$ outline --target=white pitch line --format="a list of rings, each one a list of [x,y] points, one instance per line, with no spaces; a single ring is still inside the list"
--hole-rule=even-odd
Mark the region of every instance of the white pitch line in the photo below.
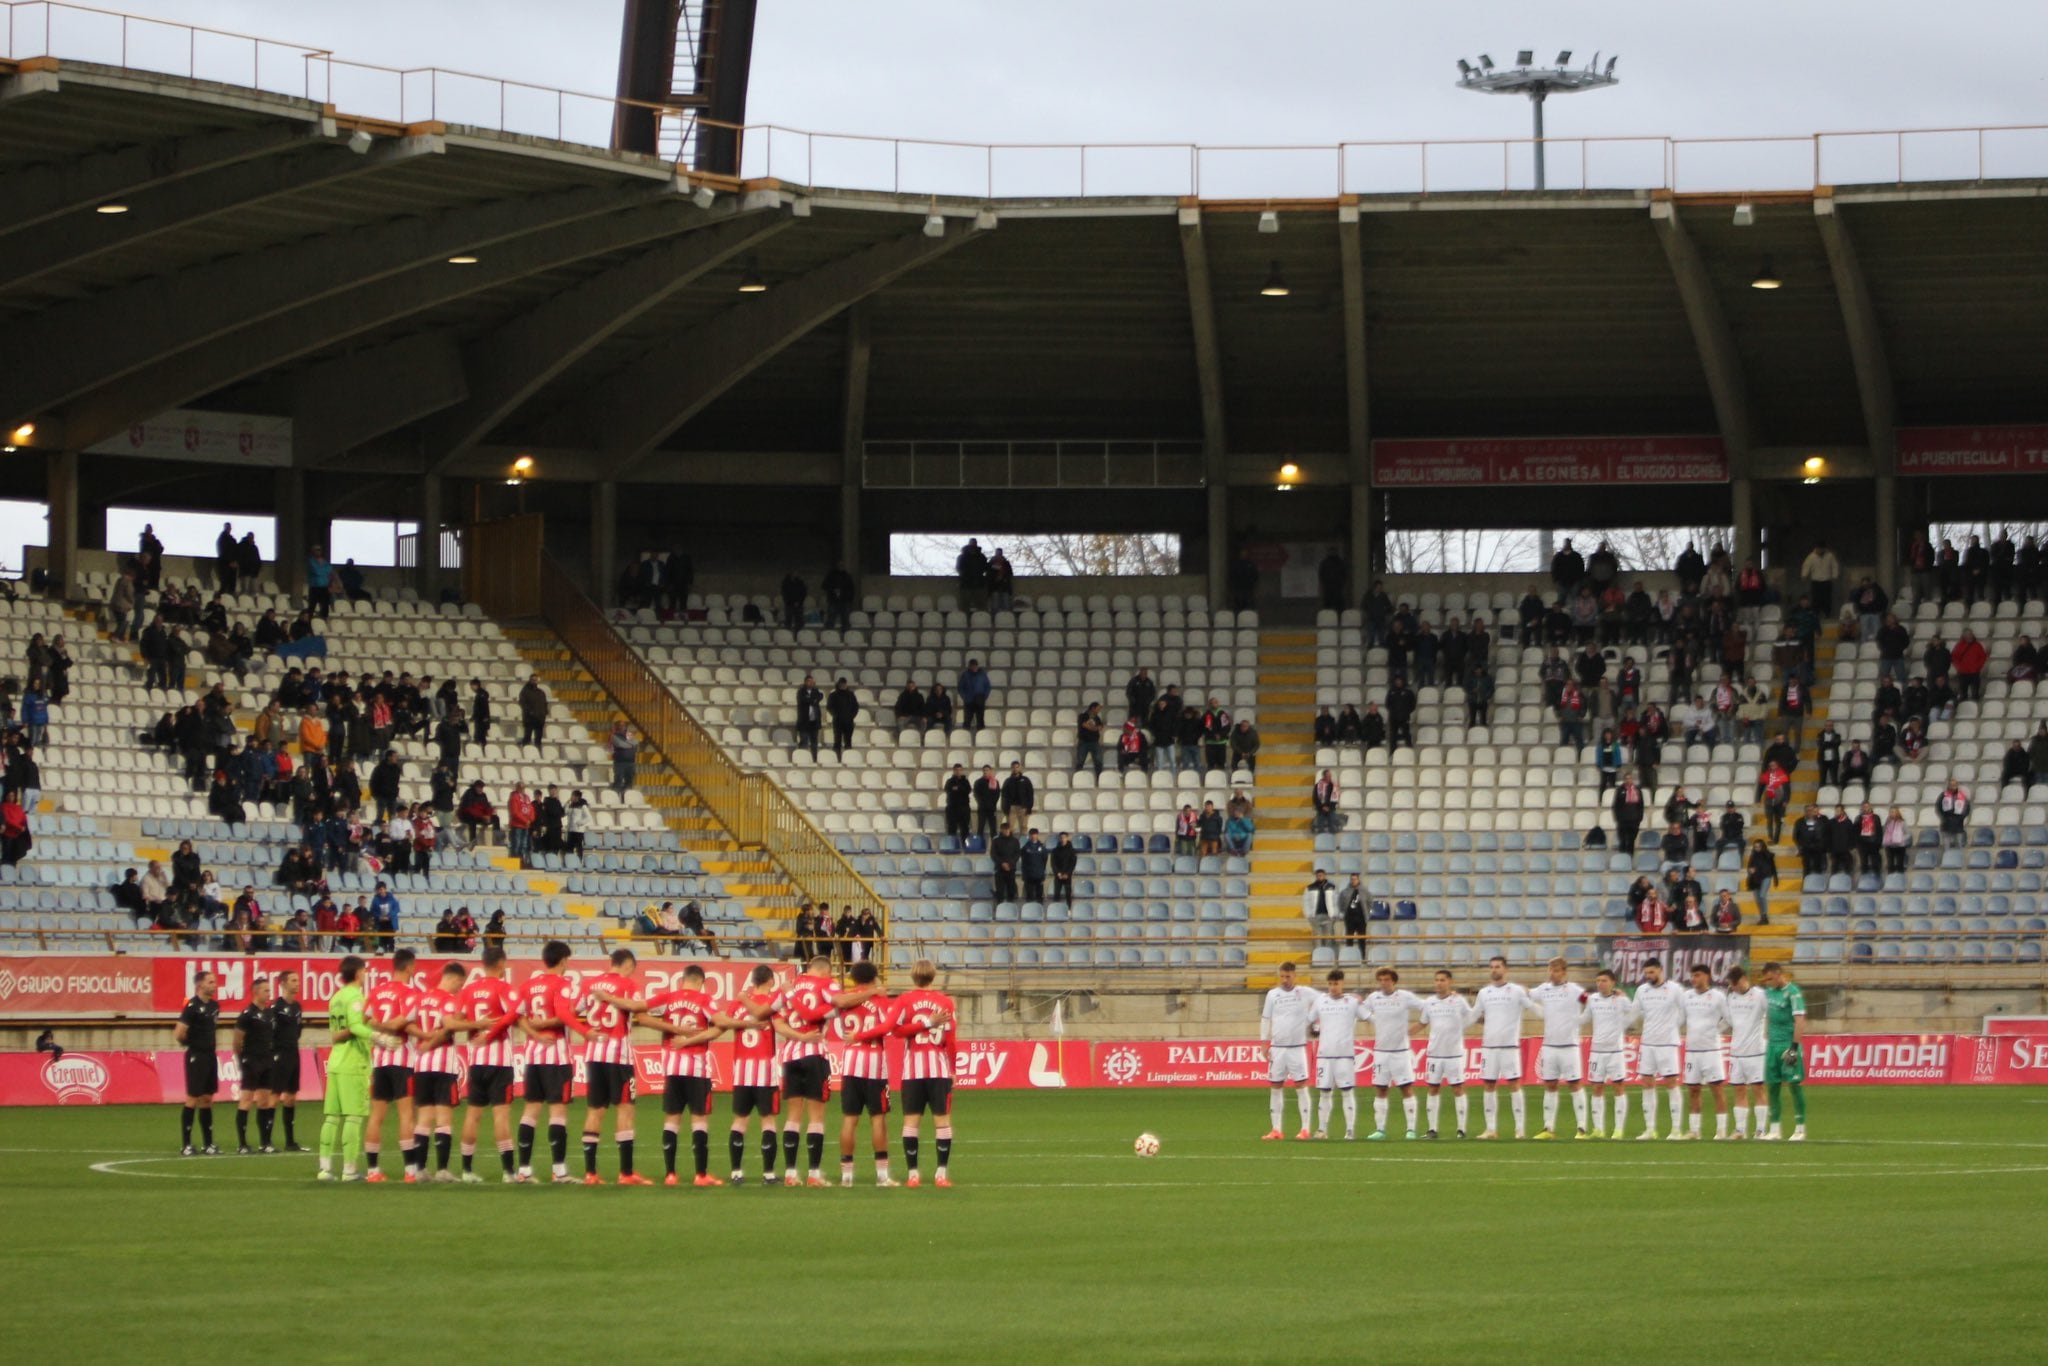
[[[171,1155],[128,1159],[91,1164],[89,1170],[102,1174],[159,1179],[225,1180],[275,1182],[296,1182],[306,1178],[279,1176],[261,1176],[239,1177],[216,1176],[203,1171],[171,1172],[149,1172],[123,1170],[129,1167],[150,1163],[175,1162],[196,1162],[209,1166],[213,1165],[210,1159],[188,1159],[180,1155]]]

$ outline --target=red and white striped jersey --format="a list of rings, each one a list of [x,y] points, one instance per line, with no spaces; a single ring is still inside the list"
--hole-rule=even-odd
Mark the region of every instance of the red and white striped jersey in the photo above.
[[[456,997],[438,989],[428,989],[420,993],[416,1005],[416,1017],[422,1029],[430,1032],[439,1028],[448,1016],[460,1014]],[[458,1070],[457,1049],[452,1042],[429,1048],[419,1048],[416,1053],[415,1069],[420,1072],[454,1074]]]
[[[935,1019],[942,1012],[956,1012],[953,999],[943,993],[924,989],[915,989],[896,998],[894,1009],[894,1032],[907,1040],[903,1072],[904,1081],[953,1078],[956,1041],[956,1020],[949,1014],[942,1024]]]
[[[822,1028],[835,1011],[830,1001],[839,993],[836,984],[828,978],[805,974],[795,978],[775,996],[772,1011],[792,1028],[819,1032],[819,1038],[807,1040],[780,1040],[778,1056],[783,1063],[824,1055]]]
[[[630,1063],[633,1059],[630,1037],[633,1022],[631,1014],[612,1004],[594,999],[591,993],[601,991],[625,999],[639,999],[639,985],[635,979],[608,971],[582,987],[581,1011],[591,1031],[584,1047],[585,1063]]]
[[[415,1051],[409,1038],[405,1038],[394,1047],[386,1046],[385,1039],[401,1039],[400,1028],[413,1017],[420,994],[418,990],[393,977],[386,977],[371,988],[365,999],[366,1014],[378,1024],[392,1029],[392,1033],[379,1032],[372,1056],[372,1067],[415,1068]]]
[[[776,1037],[767,1020],[760,1020],[740,1029],[734,1035],[735,1060],[733,1082],[734,1086],[780,1087],[780,1075],[776,1057]],[[744,1018],[748,1007],[755,1005],[772,1005],[776,997],[771,993],[746,992],[736,1001],[732,1015]]]
[[[887,1081],[888,1077],[887,1044],[894,1030],[895,1010],[893,1002],[886,995],[878,995],[852,1010],[838,1013],[831,1024],[832,1032],[845,1045],[843,1072],[845,1076]]]
[[[687,989],[678,989],[654,997],[649,1002],[650,1012],[672,1026],[696,1033],[713,1027],[713,1016],[721,1012],[704,992]],[[683,1045],[673,1035],[665,1035],[663,1047],[664,1074],[668,1076],[701,1077],[708,1078],[714,1075],[709,1044]]]
[[[479,977],[467,982],[456,996],[456,1014],[473,1022],[498,1021],[489,1028],[470,1034],[466,1059],[470,1067],[510,1067],[513,1063],[512,1041],[509,1034],[518,1013],[519,999],[514,987],[502,979]]]
[[[528,1038],[525,1052],[526,1066],[572,1064],[567,1022],[576,1015],[576,992],[567,979],[553,972],[543,972],[528,979],[518,987],[520,1015],[545,1032],[545,1039]]]

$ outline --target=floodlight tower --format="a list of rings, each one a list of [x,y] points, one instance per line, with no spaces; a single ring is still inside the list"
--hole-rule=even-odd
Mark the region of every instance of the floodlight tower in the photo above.
[[[1602,70],[1599,53],[1585,68],[1570,69],[1571,50],[1560,51],[1554,67],[1536,67],[1533,50],[1520,50],[1514,69],[1498,70],[1489,55],[1481,55],[1476,66],[1462,59],[1457,62],[1460,72],[1459,88],[1483,93],[1523,95],[1529,98],[1533,108],[1535,189],[1545,189],[1544,101],[1550,93],[1568,94],[1608,87],[1619,83],[1613,72],[1619,57],[1610,57]]]

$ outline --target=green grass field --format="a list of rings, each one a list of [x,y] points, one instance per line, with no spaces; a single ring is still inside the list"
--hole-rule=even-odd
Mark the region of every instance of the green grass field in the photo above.
[[[969,1093],[960,1100],[953,1190],[762,1190],[316,1185],[311,1157],[177,1159],[169,1107],[0,1111],[0,1284],[10,1359],[25,1361],[447,1359],[609,1360],[705,1353],[798,1360],[1298,1360],[1342,1352],[1386,1358],[1867,1360],[1926,1350],[1973,1361],[2042,1360],[2048,1316],[2048,1096],[2020,1089],[1814,1088],[1809,1144],[1262,1143],[1264,1092]],[[642,1170],[661,1171],[654,1105],[642,1104]],[[1131,1139],[1149,1128],[1166,1144],[1158,1159],[1134,1158]],[[231,1111],[220,1110],[217,1138],[233,1144]]]

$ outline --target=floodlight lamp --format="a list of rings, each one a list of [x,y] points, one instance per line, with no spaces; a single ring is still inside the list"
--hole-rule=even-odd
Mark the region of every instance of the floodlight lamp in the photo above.
[[[1567,65],[1571,59],[1572,53],[1570,49],[1560,51],[1556,60],[1556,65],[1561,68]]]
[[[1525,67],[1530,66],[1533,62],[1533,50],[1519,50],[1517,56],[1517,65]]]
[[[1480,64],[1483,69],[1489,72],[1495,69],[1495,65],[1490,56],[1486,54],[1482,54],[1479,59]]]
[[[462,266],[477,264],[479,259],[476,255],[464,253],[451,256],[447,258],[447,264]]]
[[[1272,234],[1280,232],[1280,224],[1276,211],[1269,209],[1261,212],[1258,221],[1258,232],[1266,234]]]
[[[1459,59],[1457,63],[1462,79],[1470,79],[1474,74],[1474,69],[1469,62],[1463,59]]]
[[[129,211],[129,206],[122,202],[109,202],[96,206],[96,213],[110,216],[124,214]]]
[[[1269,274],[1259,292],[1264,297],[1287,297],[1291,292],[1282,275],[1277,260],[1271,263]]]
[[[511,468],[514,475],[520,478],[528,477],[535,471],[536,463],[531,455],[522,454],[513,461]]]
[[[1609,58],[1606,66],[1605,73],[1607,77],[1612,78],[1614,73],[1615,66],[1618,61],[1618,56]]]
[[[1803,463],[1803,468],[1808,475],[1817,475],[1823,472],[1825,468],[1825,461],[1823,457],[1816,455],[1807,458]]]
[[[348,150],[359,155],[366,154],[373,144],[373,137],[369,132],[360,128],[352,131],[346,143]]]
[[[1748,227],[1754,225],[1755,217],[1753,204],[1745,203],[1737,203],[1733,211],[1733,225],[1737,227]]]
[[[759,271],[757,262],[750,259],[737,286],[737,292],[747,294],[760,293],[768,291],[768,286]]]
[[[986,231],[995,229],[999,222],[999,215],[993,207],[984,207],[977,212],[974,222],[975,229],[979,231]]]
[[[934,211],[928,215],[924,222],[922,232],[926,237],[935,239],[944,237],[946,230],[946,222],[942,215]]]
[[[20,423],[12,432],[12,438],[15,444],[25,444],[32,439],[37,430],[37,425],[32,421]]]
[[[700,183],[693,189],[691,197],[697,208],[709,210],[716,201],[716,193],[709,185]]]
[[[1753,289],[1762,290],[1776,290],[1782,287],[1782,279],[1775,273],[1769,258],[1765,258],[1758,272],[1750,283]]]
[[[1297,464],[1291,462],[1282,464],[1279,471],[1280,476],[1283,481],[1292,481],[1298,478],[1300,472]]]

